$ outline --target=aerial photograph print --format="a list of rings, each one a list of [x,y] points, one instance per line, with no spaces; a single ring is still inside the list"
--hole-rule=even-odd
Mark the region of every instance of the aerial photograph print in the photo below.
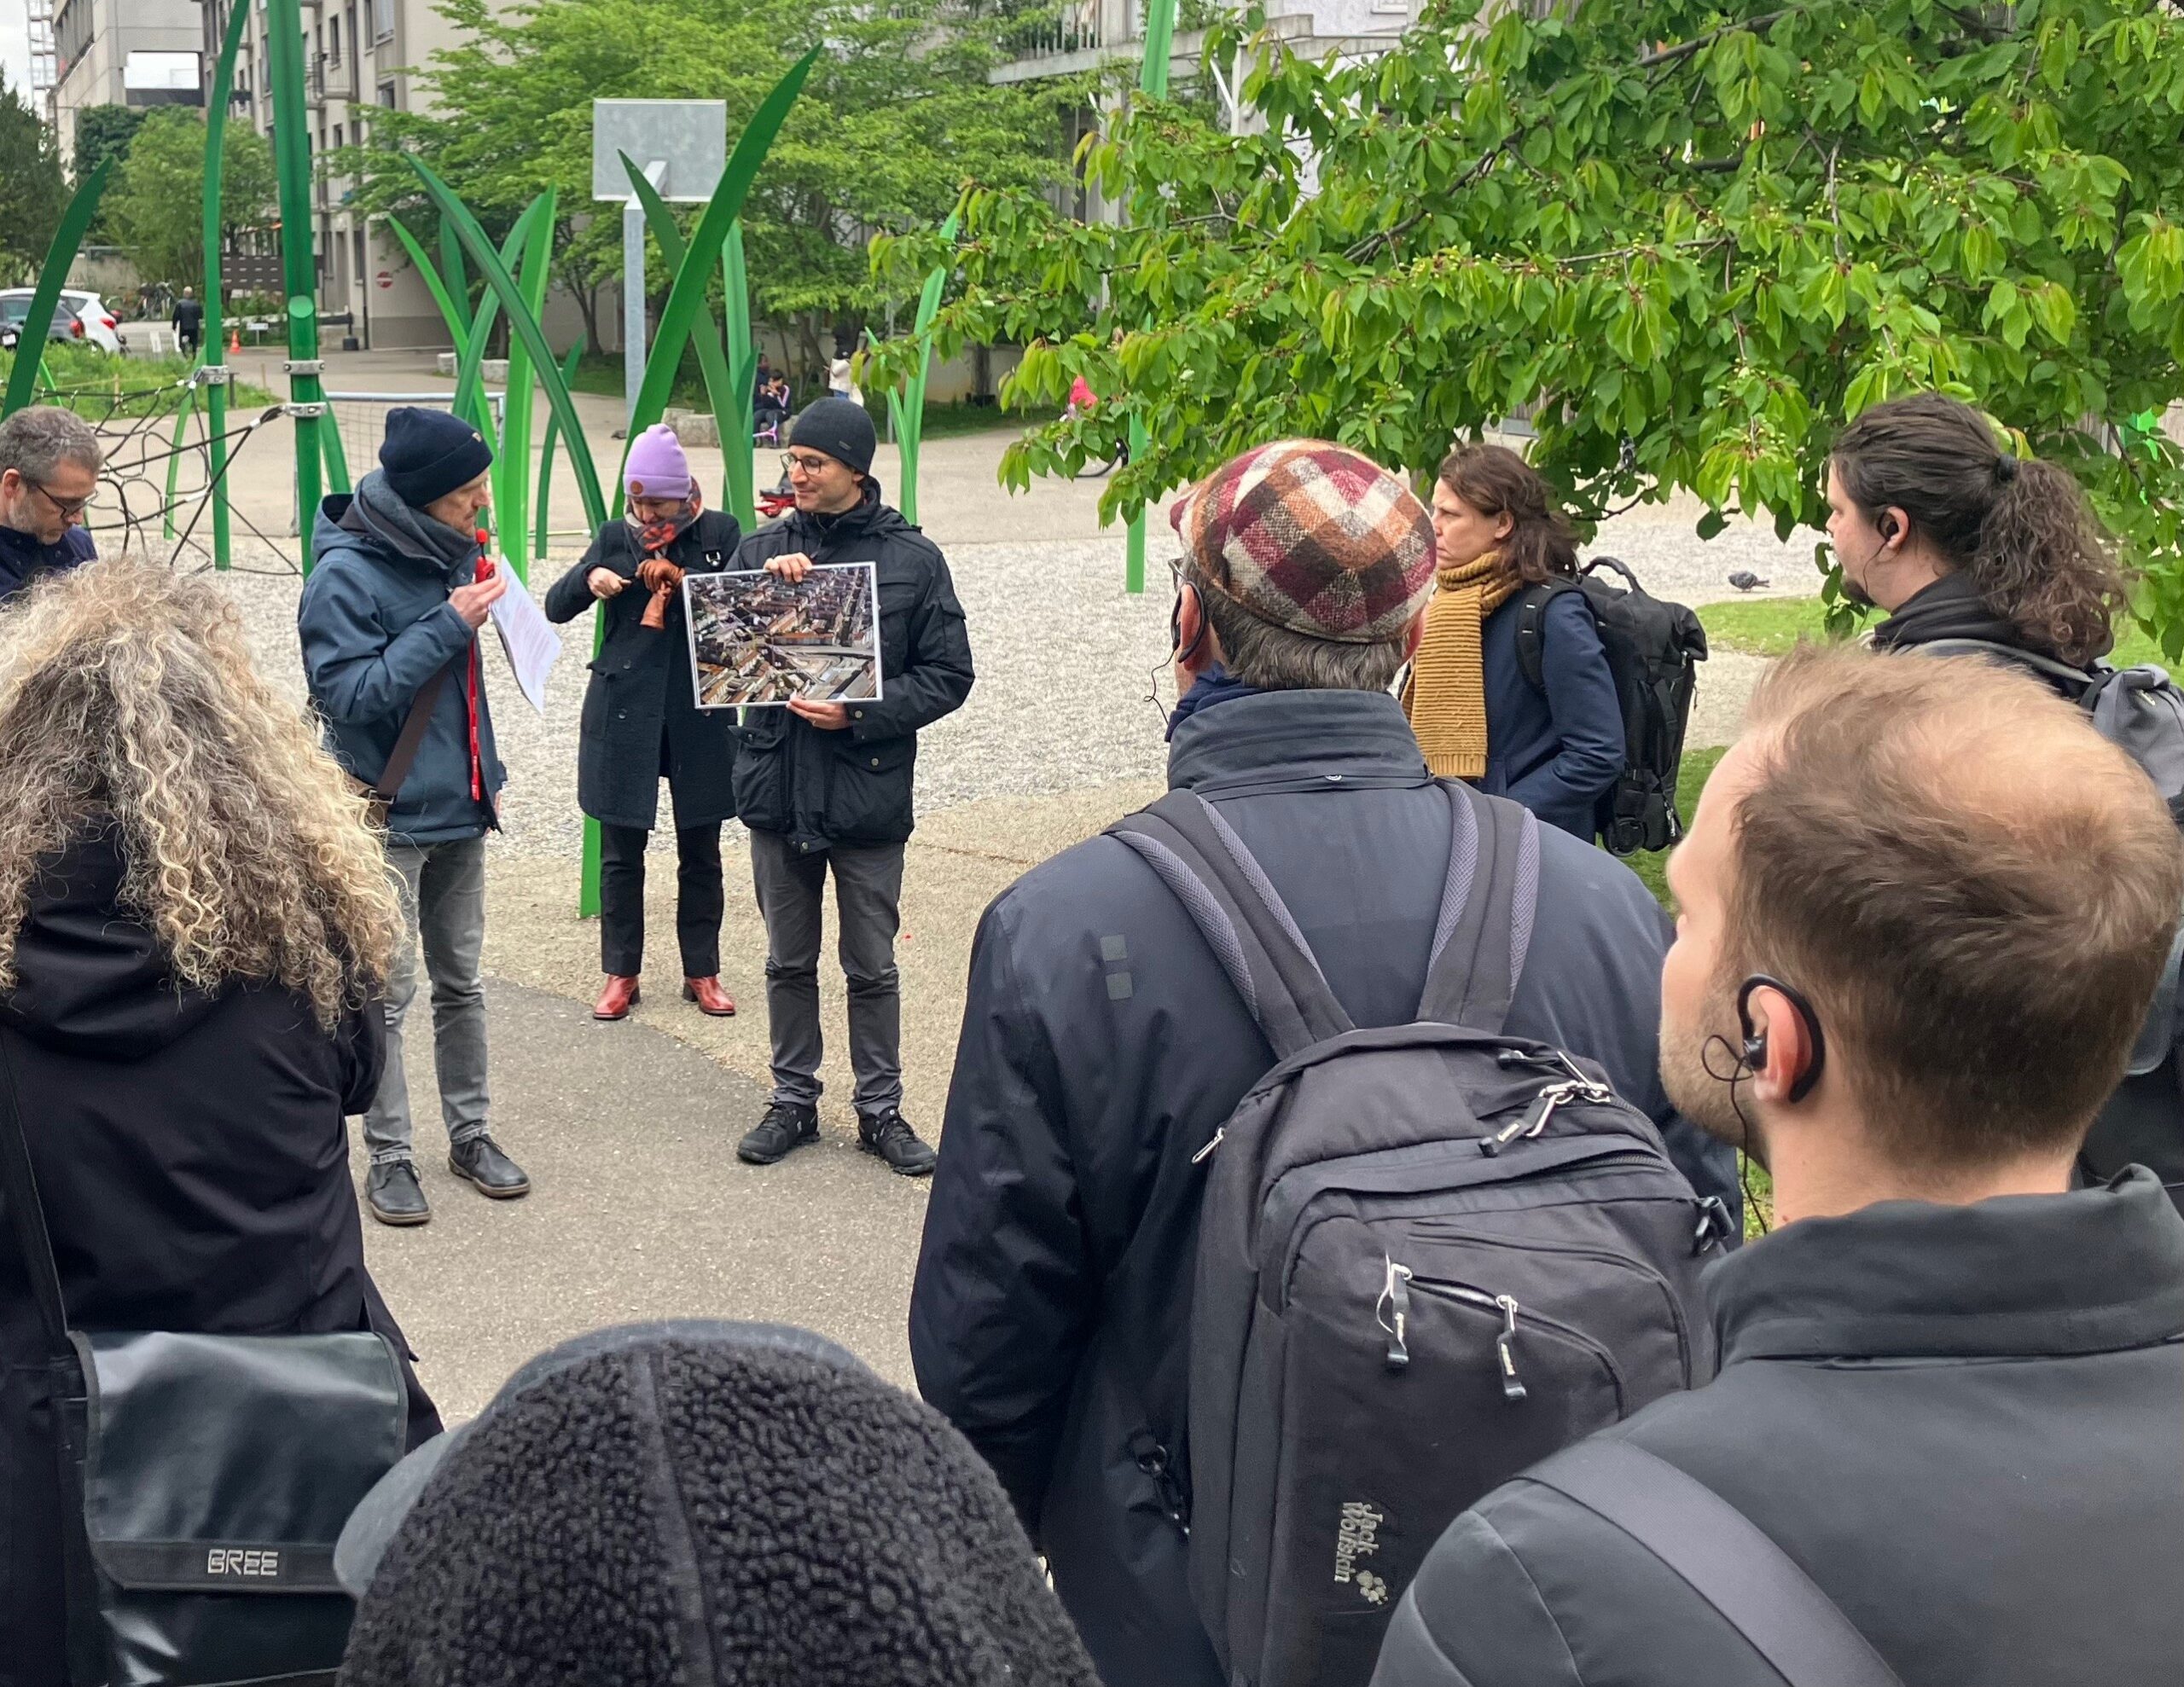
[[[697,705],[702,708],[781,705],[799,698],[817,702],[877,699],[881,695],[875,570],[870,562],[816,565],[798,583],[761,571],[688,575],[684,581]]]

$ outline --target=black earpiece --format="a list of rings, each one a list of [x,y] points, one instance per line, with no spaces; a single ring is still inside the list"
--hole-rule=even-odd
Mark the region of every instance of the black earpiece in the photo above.
[[[1757,988],[1764,987],[1781,994],[1804,1022],[1811,1047],[1811,1060],[1793,1081],[1787,1099],[1793,1103],[1804,1100],[1816,1085],[1825,1065],[1826,1049],[1824,1035],[1815,1013],[1800,992],[1769,975],[1755,974],[1745,979],[1737,996],[1737,1009],[1742,1033],[1741,1059],[1747,1070],[1757,1070],[1767,1060],[1768,1041],[1766,1034],[1755,1029],[1750,1008],[1751,997]]]
[[[1893,515],[1884,513],[1877,525],[1877,530],[1884,542],[1894,540],[1898,531],[1897,524]]]

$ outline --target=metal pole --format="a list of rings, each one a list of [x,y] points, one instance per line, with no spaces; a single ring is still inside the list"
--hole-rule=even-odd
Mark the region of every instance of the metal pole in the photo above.
[[[265,0],[274,104],[284,276],[288,300],[288,368],[295,442],[298,528],[303,571],[307,576],[312,565],[311,530],[321,501],[322,469],[320,431],[326,420],[320,374],[311,186],[311,140],[306,126],[303,37],[299,0]]]
[[[1170,55],[1177,0],[1147,0],[1140,90],[1152,98],[1165,98],[1169,88]],[[1142,594],[1146,586],[1146,516],[1142,508],[1130,522],[1127,536],[1125,591],[1132,594]],[[1149,435],[1135,414],[1128,428],[1132,461],[1141,460],[1149,443]]]
[[[225,438],[229,393],[225,355],[222,252],[224,133],[232,93],[235,63],[251,12],[249,0],[233,0],[210,94],[202,200],[205,282],[201,350],[208,380],[206,399],[214,567],[223,571],[231,565],[231,523],[226,477],[227,447]]]
[[[625,426],[632,425],[646,368],[647,313],[646,305],[646,230],[642,203],[633,194],[625,205],[624,217],[624,338],[625,398]]]

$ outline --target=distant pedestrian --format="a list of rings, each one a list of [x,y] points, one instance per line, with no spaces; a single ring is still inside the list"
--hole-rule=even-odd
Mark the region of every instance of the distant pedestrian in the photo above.
[[[735,813],[732,776],[736,737],[734,711],[697,708],[682,582],[687,572],[717,572],[733,565],[741,533],[733,517],[707,509],[675,431],[662,424],[643,432],[630,449],[625,469],[626,518],[600,529],[585,556],[548,590],[543,607],[551,620],[567,623],[597,601],[605,627],[583,710],[578,802],[601,826],[601,956],[606,981],[593,1014],[602,1022],[624,1019],[638,1000],[643,944],[647,843],[657,820],[659,780],[669,781],[678,857],[677,930],[685,999],[710,1016],[733,1016],[736,1006],[719,983],[719,936],[724,905],[720,847],[721,823]]]
[[[749,1163],[770,1164],[817,1138],[822,1046],[818,978],[824,889],[831,869],[835,888],[860,1145],[906,1176],[929,1174],[934,1156],[902,1116],[900,982],[893,955],[907,841],[914,826],[913,787],[918,733],[961,706],[974,683],[970,645],[947,563],[938,547],[887,505],[870,470],[877,443],[869,415],[845,399],[813,403],[794,422],[785,463],[796,495],[793,513],[743,540],[735,565],[799,582],[817,564],[870,562],[876,565],[882,696],[852,703],[800,701],[747,711],[734,772],[737,814],[748,831],[757,896],[768,935],[767,990],[774,1085],[771,1104],[737,1151]]]
[[[173,309],[171,325],[176,332],[179,351],[184,357],[194,357],[200,349],[204,308],[195,294],[194,287],[185,286]]]
[[[45,581],[0,617],[0,1041],[72,1330],[263,1336],[375,1330],[404,1356],[408,1347],[367,1270],[344,1122],[371,1104],[384,1058],[379,1002],[399,938],[399,908],[357,800],[291,700],[254,670],[233,597],[207,577],[124,559]],[[52,1373],[10,1215],[0,1214],[0,1678],[14,1687],[56,1687],[84,1678],[68,1669],[62,1613],[95,1622],[91,1609],[72,1610]],[[430,1400],[409,1376],[408,1424],[411,1445],[439,1429]]]
[[[1665,1400],[1490,1494],[1447,1530],[1401,1598],[1374,1687],[1759,1687],[1886,1681],[2004,1687],[2175,1687],[2184,1649],[2178,1545],[2184,1540],[2184,1224],[2144,1169],[2072,1191],[2071,1170],[2088,1119],[2115,1085],[2178,925],[2184,846],[2150,782],[2077,712],[2014,672],[1839,650],[1792,655],[1764,677],[1669,870],[1682,916],[1662,978],[1662,1070],[1685,1113],[1770,1168],[1778,1229],[1707,1271],[1722,1366],[1713,1383]]]
[[[1101,1687],[993,1477],[945,1423],[822,1337],[781,1326],[683,1320],[593,1331],[526,1363],[474,1419],[411,1454],[357,1507],[336,1549],[334,1568],[360,1603],[340,1687],[408,1687],[424,1683],[520,1684],[537,1687]]]
[[[485,832],[498,828],[497,798],[506,774],[497,752],[477,635],[508,585],[505,575],[479,580],[476,519],[487,503],[491,451],[474,428],[443,410],[403,407],[390,411],[378,469],[321,506],[314,536],[315,567],[302,591],[298,620],[307,684],[338,760],[386,803],[386,858],[401,880],[409,940],[397,964],[385,1006],[387,1066],[363,1131],[370,1160],[365,1200],[375,1217],[387,1225],[422,1225],[431,1212],[415,1168],[402,1028],[415,993],[419,955],[430,978],[436,1066],[452,1171],[491,1199],[524,1197],[531,1181],[491,1136],[485,1007],[480,968],[485,907]]]
[[[1215,1687],[1227,1679],[1188,1586],[1191,1301],[1205,1158],[1217,1128],[1275,1063],[1269,1042],[1214,951],[1153,867],[1118,838],[1082,843],[1027,873],[986,910],[973,948],[963,1026],[910,1308],[909,1340],[920,1387],[999,1471],[1107,1681]],[[1432,960],[1455,924],[1442,904],[1463,813],[1429,772],[1390,687],[1417,638],[1434,571],[1428,513],[1401,481],[1353,452],[1323,442],[1286,440],[1243,454],[1178,501],[1173,516],[1183,545],[1172,623],[1180,701],[1172,716],[1168,785],[1203,798],[1287,908],[1339,1005],[1360,1028],[1400,1027],[1416,1019]],[[1657,1079],[1658,967],[1668,939],[1660,908],[1634,874],[1606,854],[1536,826],[1536,911],[1504,1031],[1560,1046],[1602,1066],[1619,1093],[1661,1126],[1671,1155],[1699,1193],[1736,1203],[1734,1156],[1676,1116]]]
[[[1624,766],[1625,733],[1617,687],[1588,600],[1580,591],[1558,591],[1541,609],[1540,684],[1526,680],[1518,646],[1522,599],[1528,589],[1575,577],[1575,542],[1544,479],[1514,452],[1496,444],[1459,445],[1442,463],[1432,496],[1437,586],[1403,701],[1430,768],[1522,803],[1546,821],[1589,842],[1595,835],[1595,806]]]
[[[55,406],[30,406],[0,421],[0,601],[3,601],[41,575],[73,568],[96,557],[96,545],[84,524],[103,464],[103,450],[96,434],[73,412]]]

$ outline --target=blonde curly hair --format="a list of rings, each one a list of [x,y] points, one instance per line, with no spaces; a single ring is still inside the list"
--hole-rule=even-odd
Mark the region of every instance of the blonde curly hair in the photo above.
[[[112,824],[122,833],[122,902],[154,933],[179,984],[209,991],[235,980],[279,983],[309,998],[327,1029],[386,983],[402,915],[363,799],[320,744],[311,720],[280,698],[253,669],[235,610],[218,586],[126,559],[92,563],[41,582],[0,615],[0,991],[15,987],[15,942],[42,867],[85,832]]]

